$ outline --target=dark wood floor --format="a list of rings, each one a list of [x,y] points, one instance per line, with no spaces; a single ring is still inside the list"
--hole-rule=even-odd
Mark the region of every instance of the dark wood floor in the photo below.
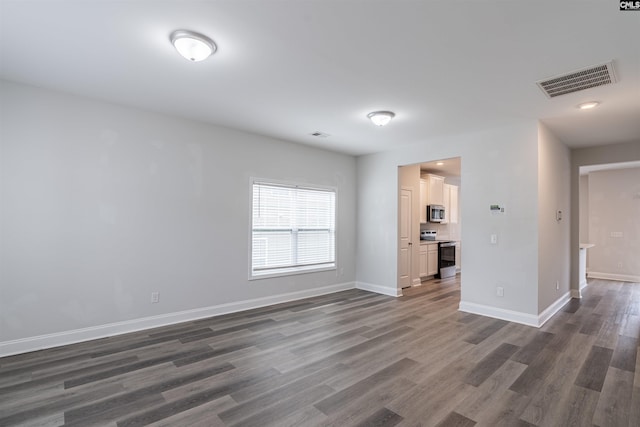
[[[131,426],[270,426],[474,426],[640,426],[640,360],[638,350],[640,331],[640,284],[592,281],[581,301],[573,300],[541,329],[459,312],[459,282],[455,279],[431,282],[409,296],[398,299],[356,290],[80,344],[0,359],[0,425],[77,426],[104,425]]]

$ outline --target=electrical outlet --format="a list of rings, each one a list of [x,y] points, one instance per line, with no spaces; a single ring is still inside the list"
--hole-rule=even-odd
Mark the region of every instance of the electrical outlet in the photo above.
[[[499,286],[496,289],[496,295],[499,297],[503,297],[504,295],[504,288]]]
[[[618,268],[622,268],[623,267],[623,263],[622,262],[618,262],[617,265]]]
[[[151,295],[151,303],[158,303],[159,301],[159,292],[152,292]]]
[[[493,234],[490,236],[490,240],[491,244],[497,244],[498,240],[498,238],[497,234]]]

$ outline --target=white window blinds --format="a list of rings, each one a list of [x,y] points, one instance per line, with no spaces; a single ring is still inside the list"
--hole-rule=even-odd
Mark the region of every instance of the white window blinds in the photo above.
[[[253,182],[252,222],[251,277],[275,275],[331,268],[335,268],[335,191],[260,182]]]

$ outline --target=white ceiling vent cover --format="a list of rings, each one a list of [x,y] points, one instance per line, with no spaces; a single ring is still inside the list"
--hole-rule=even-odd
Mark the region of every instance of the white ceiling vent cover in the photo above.
[[[575,71],[536,82],[536,83],[543,91],[547,97],[551,98],[595,87],[615,83],[616,79],[612,61],[603,64]]]

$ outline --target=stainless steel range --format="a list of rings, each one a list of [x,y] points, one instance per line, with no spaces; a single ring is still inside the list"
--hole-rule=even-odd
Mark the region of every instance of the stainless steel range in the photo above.
[[[439,242],[438,253],[438,263],[439,271],[436,277],[441,278],[453,277],[456,273],[456,269],[455,260],[456,260],[455,247],[456,243],[452,241],[448,242]]]

